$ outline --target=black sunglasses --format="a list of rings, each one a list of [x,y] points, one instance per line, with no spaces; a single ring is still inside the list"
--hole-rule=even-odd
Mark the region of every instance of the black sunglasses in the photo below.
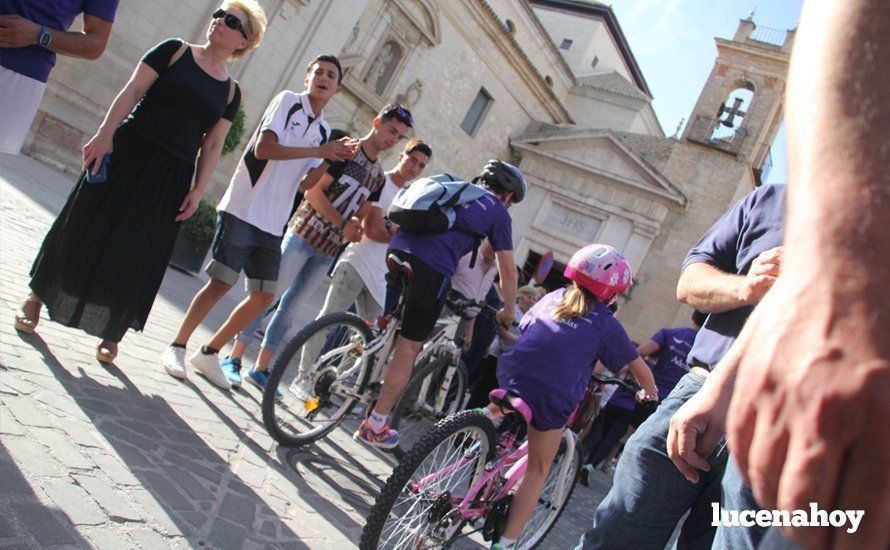
[[[212,13],[212,19],[217,19],[222,18],[226,26],[241,33],[245,39],[249,39],[245,30],[240,20],[234,14],[227,13],[224,9],[220,8]]]

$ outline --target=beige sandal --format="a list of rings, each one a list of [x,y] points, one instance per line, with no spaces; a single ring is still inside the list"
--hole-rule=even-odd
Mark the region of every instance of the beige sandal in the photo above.
[[[101,362],[112,364],[118,354],[118,343],[103,341],[97,346],[96,359]]]
[[[24,311],[23,307],[26,303],[31,302],[41,303],[31,299],[27,299],[16,313],[15,317],[14,328],[18,331],[28,334],[33,334],[35,331],[40,319],[39,314],[39,308],[38,313],[35,319],[31,319]]]

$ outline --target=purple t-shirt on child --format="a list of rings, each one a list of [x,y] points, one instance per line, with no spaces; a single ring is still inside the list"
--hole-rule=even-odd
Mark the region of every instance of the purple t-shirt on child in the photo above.
[[[689,371],[686,360],[697,333],[695,329],[684,327],[677,328],[663,328],[650,338],[659,346],[659,359],[654,366],[650,365],[658,391],[659,399],[664,400],[673,389],[681,377]],[[634,396],[624,391],[617,390],[607,404],[633,411],[636,405]]]
[[[551,314],[561,303],[566,289],[560,289],[549,294],[532,307],[524,316],[520,325],[521,336],[512,348],[499,357],[497,375],[500,387],[511,390],[521,396],[531,408],[533,413],[532,426],[539,430],[562,429],[583,396],[597,357],[611,370],[616,371],[638,357],[637,351],[621,324],[604,304],[597,302],[593,310],[586,316],[557,322]]]
[[[113,22],[119,0],[0,0],[0,15],[19,15],[51,30],[66,31],[70,28],[75,18],[82,13]],[[41,82],[46,82],[56,60],[56,54],[38,45],[31,45],[23,48],[0,48],[0,65],[10,70]]]
[[[726,273],[742,275],[747,274],[753,261],[763,252],[783,244],[785,211],[786,184],[769,184],[757,188],[724,214],[689,252],[683,264],[684,268],[693,263],[703,263],[714,267]],[[747,306],[728,311],[709,315],[696,338],[687,360],[689,366],[701,366],[710,370],[715,368],[736,339],[753,308]]]
[[[512,250],[512,221],[506,208],[494,195],[487,194],[480,198],[457,207],[454,227],[446,232],[420,234],[399,230],[393,237],[389,248],[409,253],[423,261],[438,273],[449,278],[453,276],[460,259],[474,249],[475,241],[471,236],[457,229],[463,229],[487,237],[495,252]]]

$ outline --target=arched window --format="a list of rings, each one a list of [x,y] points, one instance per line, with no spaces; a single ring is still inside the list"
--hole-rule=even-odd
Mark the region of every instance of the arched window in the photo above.
[[[544,77],[544,79],[548,86],[552,87],[553,85],[553,79],[548,75]]]
[[[402,57],[403,53],[401,45],[394,40],[388,40],[383,45],[371,64],[362,82],[367,84],[379,95],[383,95]]]
[[[743,124],[754,95],[753,87],[746,83],[730,92],[725,102],[720,106],[716,115],[717,122],[711,136],[712,141],[731,139],[736,135]]]
[[[516,29],[515,25],[512,20],[508,19],[506,19],[503,24],[504,27],[506,31],[512,35],[516,33]]]

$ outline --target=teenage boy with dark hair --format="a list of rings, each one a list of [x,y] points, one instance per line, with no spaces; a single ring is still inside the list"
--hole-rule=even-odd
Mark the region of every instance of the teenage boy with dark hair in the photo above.
[[[317,290],[341,246],[346,242],[358,242],[363,235],[362,225],[374,202],[379,201],[386,175],[376,159],[380,153],[393,147],[414,126],[410,111],[397,104],[391,104],[384,107],[374,119],[369,133],[355,144],[357,151],[350,160],[324,164],[306,179],[311,179],[326,166],[325,171],[305,194],[305,200],[298,210],[297,217],[282,244],[282,272],[296,274],[284,292],[268,326],[254,366],[248,373],[252,381],[261,387],[265,387],[271,360],[293,324],[295,314]],[[242,327],[237,343],[229,359],[224,365],[229,380],[239,384],[242,356],[253,337],[260,321],[257,310],[254,322]],[[216,334],[199,360],[208,365],[216,359],[216,353],[232,335],[221,331]]]
[[[332,278],[324,304],[316,318],[335,312],[345,311],[354,304],[358,315],[367,321],[374,321],[383,312],[386,290],[386,253],[388,245],[398,227],[384,216],[396,195],[408,182],[420,176],[430,160],[432,153],[430,146],[418,139],[411,140],[399,155],[396,167],[385,174],[386,180],[378,201],[370,203],[370,210],[363,220],[364,237],[361,242],[350,244],[339,257],[332,272]],[[321,343],[310,339],[303,348],[301,356],[301,371],[306,374],[306,359],[316,357],[321,350]],[[305,375],[290,387],[300,400],[310,398],[311,383]]]
[[[319,55],[308,65],[304,92],[282,91],[271,101],[255,133],[247,146],[218,209],[217,231],[212,246],[212,259],[205,269],[211,278],[192,300],[175,338],[161,356],[162,365],[170,375],[182,379],[186,378],[185,354],[187,341],[212,308],[234,286],[243,268],[246,275],[247,298],[238,305],[218,332],[214,341],[226,341],[272,302],[281,261],[281,240],[301,178],[325,159],[342,160],[355,155],[355,147],[343,141],[328,141],[330,129],[323,117],[323,109],[333,95],[339,92],[342,75],[338,59],[331,55]],[[217,365],[212,365],[207,361],[196,361],[204,356],[200,350],[191,358],[192,364],[214,384],[228,389],[230,384]]]

